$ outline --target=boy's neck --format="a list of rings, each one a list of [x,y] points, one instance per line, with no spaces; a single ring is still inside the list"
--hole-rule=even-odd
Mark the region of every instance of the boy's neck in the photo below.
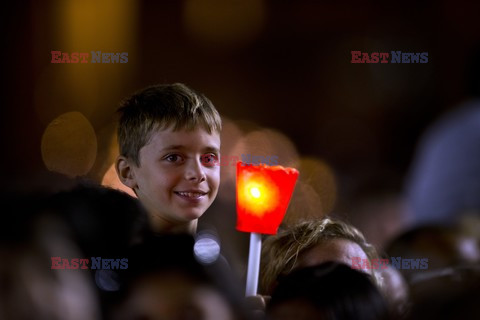
[[[151,221],[153,230],[156,233],[163,233],[176,234],[185,233],[193,235],[196,233],[198,220],[197,219],[181,224],[175,223],[175,224],[165,220],[161,219],[154,219]]]

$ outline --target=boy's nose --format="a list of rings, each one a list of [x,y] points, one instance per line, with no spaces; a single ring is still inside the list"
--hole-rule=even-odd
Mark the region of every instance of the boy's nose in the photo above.
[[[187,167],[185,172],[185,176],[186,180],[193,181],[201,182],[207,179],[204,170],[204,168],[200,159],[198,160],[192,160]]]

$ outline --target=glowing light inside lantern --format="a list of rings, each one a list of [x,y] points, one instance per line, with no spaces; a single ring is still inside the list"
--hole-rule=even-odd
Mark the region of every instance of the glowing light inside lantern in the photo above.
[[[261,197],[261,193],[258,187],[252,187],[250,190],[251,195],[255,198],[259,198]]]
[[[262,215],[266,212],[271,211],[276,206],[279,192],[278,187],[267,177],[257,174],[251,174],[238,182],[239,195],[239,201],[253,214],[258,216]]]
[[[279,166],[253,165],[246,165],[239,163],[237,165],[237,230],[245,232],[252,232],[268,234],[275,234],[284,216],[294,188],[296,180],[298,176],[298,171],[292,168],[284,168]]]

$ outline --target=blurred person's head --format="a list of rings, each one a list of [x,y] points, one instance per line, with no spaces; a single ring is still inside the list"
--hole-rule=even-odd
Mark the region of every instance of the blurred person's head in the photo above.
[[[333,262],[327,262],[320,265],[299,269],[279,279],[278,285],[274,290],[267,306],[267,318],[273,320],[287,320],[291,319],[300,320],[314,319],[319,320],[335,320],[344,319],[367,320],[388,319],[388,313],[386,305],[381,294],[369,275],[351,268],[350,266]]]
[[[211,101],[203,95],[197,93],[183,84],[176,83],[169,85],[154,85],[139,91],[123,101],[119,111],[121,115],[118,128],[118,138],[120,154],[116,162],[116,171],[122,183],[131,188],[149,212],[153,228],[160,232],[195,232],[197,221],[210,206],[218,193],[220,169],[218,165],[220,145],[221,118]]]
[[[328,261],[335,261],[352,266],[352,258],[357,258],[370,260],[378,258],[375,248],[367,242],[361,232],[354,227],[342,221],[324,218],[316,220],[304,221],[280,231],[278,234],[267,238],[262,247],[261,270],[260,278],[262,293],[267,294],[271,293],[276,283],[277,278],[287,274],[298,268],[316,265]],[[374,270],[363,270],[374,275]]]
[[[95,289],[88,276],[83,270],[52,269],[51,257],[78,258],[82,254],[75,242],[72,232],[68,225],[59,217],[41,210],[40,201],[37,197],[21,197],[2,199],[2,206],[9,214],[5,215],[0,230],[0,319],[78,320],[87,319],[100,319],[100,312]]]
[[[474,265],[472,266],[458,267],[432,271],[420,278],[416,278],[411,284],[412,307],[408,319],[416,320],[425,319],[453,320],[460,319],[477,319],[480,312],[480,265]]]
[[[465,72],[464,85],[467,96],[465,100],[443,115],[427,128],[419,140],[406,182],[406,199],[414,221],[416,225],[439,223],[447,225],[458,222],[459,218],[470,215],[480,217],[480,155],[480,43],[476,43],[471,49],[464,61]]]
[[[390,265],[386,265],[388,266],[379,270],[382,280],[382,285],[380,289],[385,299],[390,311],[390,314],[396,318],[402,319],[407,313],[409,309],[409,287],[406,281],[402,275],[398,270],[394,268]]]
[[[148,222],[148,215],[138,200],[121,191],[101,186],[84,184],[76,187],[71,190],[58,193],[49,198],[43,208],[46,213],[53,214],[58,218],[65,222],[71,231],[71,235],[79,250],[76,256],[69,257],[86,260],[90,270],[76,270],[89,276],[89,280],[95,287],[99,296],[103,313],[109,308],[115,292],[119,290],[119,269],[115,265],[98,268],[97,263],[102,263],[109,260],[122,262],[122,269],[127,262],[126,258],[130,247],[143,241],[150,236],[151,232]],[[55,259],[68,258],[60,255]],[[94,260],[97,261],[94,268]]]
[[[477,99],[466,101],[456,107],[441,117],[425,130],[425,132],[419,140],[407,177],[405,186],[406,200],[413,224],[417,226],[427,224],[440,224],[449,225],[456,222],[465,215],[473,215],[480,216],[480,154],[480,101],[477,96]],[[479,76],[475,74],[478,86]]]
[[[50,198],[43,209],[56,214],[67,222],[72,231],[76,241],[85,256],[118,257],[126,254],[128,249],[133,245],[141,242],[151,233],[147,213],[138,200],[121,191],[102,186],[85,184],[76,187],[71,190],[58,193]]]
[[[403,259],[423,259],[428,262],[428,267],[426,270],[408,269],[400,269],[400,272],[405,276],[408,281],[422,273],[451,267],[469,265],[480,262],[480,250],[477,239],[460,231],[457,227],[452,226],[428,225],[414,228],[396,237],[386,248],[386,253],[391,257],[399,257]]]
[[[228,281],[222,278],[224,274],[214,267],[210,270],[195,259],[193,248],[194,240],[191,236],[178,234],[157,236],[142,244],[133,248],[129,257],[129,268],[122,277],[123,283],[116,307],[111,311],[111,318],[120,320],[137,319],[213,319],[240,319],[243,312],[242,307],[234,288],[227,287]]]

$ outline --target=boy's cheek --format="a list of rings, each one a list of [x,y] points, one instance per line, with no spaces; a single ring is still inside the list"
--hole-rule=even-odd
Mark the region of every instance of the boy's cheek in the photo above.
[[[211,191],[217,192],[219,188],[220,182],[220,167],[218,166],[216,166],[210,178],[210,185]]]
[[[218,191],[220,183],[220,175],[218,175],[214,183],[214,186],[213,187],[216,192]]]

